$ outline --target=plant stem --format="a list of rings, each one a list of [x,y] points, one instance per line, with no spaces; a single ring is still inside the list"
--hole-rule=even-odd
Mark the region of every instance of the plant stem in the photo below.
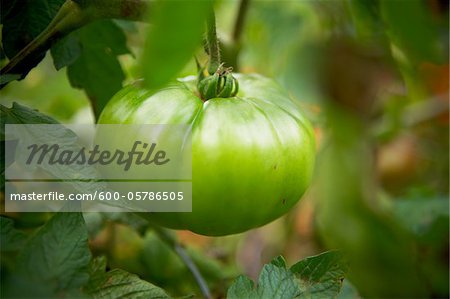
[[[167,244],[175,251],[194,277],[201,291],[203,296],[208,299],[212,297],[209,289],[205,280],[195,264],[182,245],[177,241],[175,237],[169,234],[167,230],[163,228],[158,226],[154,226],[153,228],[160,238]]]
[[[166,243],[180,258],[185,265],[192,274],[198,285],[202,293],[203,297],[208,299],[212,298],[210,291],[205,280],[197,267],[189,255],[188,255],[183,246],[176,238],[176,237],[170,234],[168,230],[152,223],[151,216],[147,213],[137,213],[137,215],[148,221],[151,227],[162,241]]]
[[[210,57],[208,70],[209,74],[215,73],[218,69],[221,63],[220,56],[220,51],[219,44],[217,36],[216,27],[215,15],[212,7],[207,20],[206,39],[209,57]]]

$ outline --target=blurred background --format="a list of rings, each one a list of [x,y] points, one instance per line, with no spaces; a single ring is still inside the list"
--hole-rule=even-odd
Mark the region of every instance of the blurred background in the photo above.
[[[212,287],[216,297],[224,296],[228,284],[240,273],[256,279],[263,265],[281,253],[290,265],[305,257],[331,249],[343,249],[350,261],[349,280],[345,282],[342,298],[375,297],[449,297],[449,4],[448,0],[260,1],[252,1],[244,8],[241,1],[217,1],[216,14],[223,61],[235,71],[246,73],[257,72],[273,78],[286,88],[314,125],[317,142],[317,164],[313,184],[296,207],[286,216],[266,226],[242,234],[218,238],[203,237],[187,231],[177,232]],[[118,267],[135,273],[167,289],[174,295],[184,295],[196,287],[187,270],[175,254],[138,220],[128,215],[85,214],[91,236],[90,247],[96,255],[107,255],[110,268]],[[38,109],[64,123],[91,123],[95,121],[88,99],[84,93],[70,86],[65,69],[56,71],[48,54],[43,62],[31,71],[25,80],[11,83],[0,92],[3,104],[8,105],[14,101]],[[125,82],[130,82],[139,77],[138,62],[142,52],[147,24],[115,21],[127,34],[127,44],[133,55],[122,55],[119,60],[126,75]],[[16,216],[23,227],[34,227],[49,217],[44,213]],[[193,59],[179,75],[183,76],[197,73]],[[236,26],[239,10],[243,16],[241,25]]]

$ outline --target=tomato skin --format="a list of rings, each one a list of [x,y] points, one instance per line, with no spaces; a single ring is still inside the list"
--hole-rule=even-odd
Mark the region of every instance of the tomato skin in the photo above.
[[[239,233],[269,223],[289,211],[301,197],[309,185],[313,171],[315,155],[315,143],[311,125],[291,99],[274,81],[259,75],[233,74],[239,82],[239,92],[235,97],[225,98],[214,98],[204,102],[198,96],[195,91],[195,80],[190,78],[182,79],[177,83],[155,93],[144,89],[137,84],[131,85],[118,92],[103,110],[99,120],[99,124],[192,124],[192,213],[155,213],[151,216],[155,222],[167,227],[177,229],[187,229],[203,235],[218,236]]]

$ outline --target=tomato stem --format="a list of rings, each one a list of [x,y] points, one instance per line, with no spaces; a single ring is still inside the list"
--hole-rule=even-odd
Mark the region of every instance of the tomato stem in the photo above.
[[[210,75],[214,74],[219,68],[221,64],[219,44],[217,36],[216,27],[215,14],[213,9],[211,6],[211,10],[207,19],[206,41],[207,45],[208,52],[210,59],[209,64],[208,71]]]
[[[206,50],[209,56],[208,73],[206,77],[202,70],[199,71],[197,87],[203,101],[206,101],[212,98],[225,98],[235,96],[238,91],[238,81],[231,75],[232,68],[223,67],[224,63],[221,64],[219,42],[217,36],[214,11],[212,6],[207,20],[206,39]]]

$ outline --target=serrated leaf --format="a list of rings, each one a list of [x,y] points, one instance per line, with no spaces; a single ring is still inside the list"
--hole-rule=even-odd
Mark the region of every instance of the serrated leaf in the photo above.
[[[14,228],[14,220],[4,217],[0,217],[0,249],[2,252],[7,251],[13,251],[18,250],[22,248],[26,241],[26,235],[21,231]]]
[[[111,20],[101,20],[87,25],[70,35],[76,38],[81,46],[80,55],[76,61],[69,65],[67,71],[70,82],[73,87],[84,89],[92,103],[96,117],[98,117],[104,106],[109,100],[122,86],[125,75],[117,58],[118,55],[129,53],[126,43],[126,37],[122,30]]]
[[[285,259],[281,256],[274,258],[270,264],[266,264],[260,274],[256,288],[252,280],[245,276],[239,276],[230,287],[227,294],[227,298],[330,298],[334,298],[339,294],[348,266],[341,253],[336,251],[330,251],[319,255],[307,258],[293,265],[290,269],[286,269],[286,264]]]
[[[348,267],[341,252],[334,251],[330,251],[311,257],[309,257],[293,265],[290,269],[299,280],[302,291],[300,297],[301,298],[331,298],[336,297],[339,293]]]
[[[141,298],[145,299],[162,298],[171,298],[164,290],[146,281],[142,280],[136,275],[132,274],[120,269],[115,269],[101,275],[97,275],[91,279],[88,285],[86,286],[85,291],[95,299],[105,298],[109,299],[122,298]]]
[[[262,271],[259,277],[258,284],[258,294],[259,298],[292,298],[296,297],[300,293],[300,289],[298,285],[294,279],[294,275],[288,269],[276,266],[272,264],[269,264],[264,266]]]
[[[242,276],[238,276],[230,287],[227,292],[227,298],[232,299],[236,298],[237,299],[247,299],[255,298],[258,296],[256,291],[254,288],[254,282],[249,278],[247,276],[241,275]]]
[[[158,1],[155,5],[150,17],[153,24],[149,31],[146,39],[142,64],[143,68],[142,70],[146,84],[150,88],[159,88],[166,84],[177,75],[193,55],[194,51],[201,45],[202,35],[204,31],[206,17],[212,4],[211,1]]]
[[[88,246],[88,237],[82,214],[78,212],[72,212],[68,208],[54,215],[26,244],[24,248],[19,254],[15,271],[8,285],[14,286],[10,291],[12,297],[45,297],[49,298],[67,293],[76,294],[81,287],[88,281],[88,267],[91,256]]]
[[[248,278],[240,275],[230,287],[227,296],[230,298],[258,298],[263,299],[290,298],[294,298],[300,294],[300,288],[292,272],[284,267],[279,267],[273,264],[266,264],[261,271],[256,289],[253,288],[253,282]]]

